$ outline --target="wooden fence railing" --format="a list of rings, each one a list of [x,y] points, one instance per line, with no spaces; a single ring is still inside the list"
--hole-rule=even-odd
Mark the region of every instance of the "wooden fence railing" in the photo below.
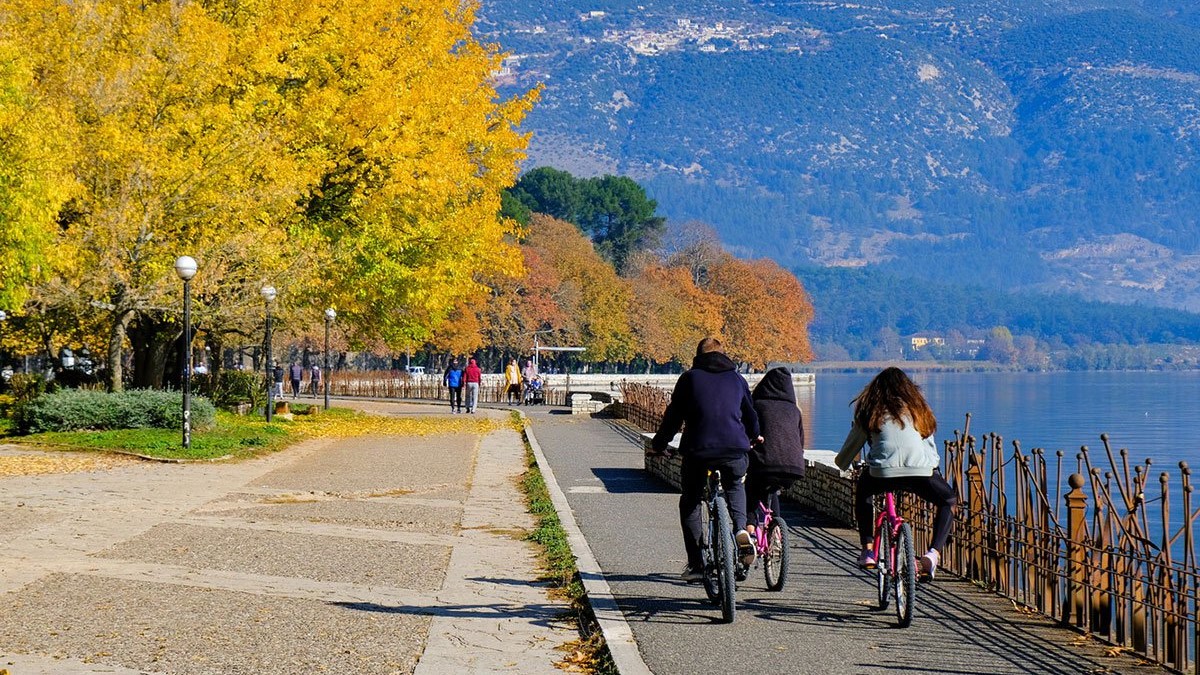
[[[1200,569],[1197,562],[1195,521],[1200,517],[1188,463],[1179,462],[1177,477],[1165,471],[1153,476],[1151,460],[1133,464],[1125,448],[1114,454],[1106,436],[1102,436],[1104,468],[1094,465],[1091,451],[1084,445],[1071,461],[1060,451],[1050,456],[1039,447],[1025,453],[1016,440],[1007,446],[999,435],[971,436],[969,414],[962,429],[944,444],[943,470],[960,497],[954,532],[941,560],[945,569],[984,586],[1018,604],[1180,672],[1200,673]],[[850,481],[832,468],[820,467],[795,484],[793,492],[803,503],[849,524],[853,522]],[[641,429],[654,431],[669,400],[669,391],[631,383],[622,387],[624,415]],[[931,514],[917,499],[905,498],[900,506],[917,533],[918,550],[923,550],[931,532]],[[670,481],[672,470],[655,457],[646,466]]]

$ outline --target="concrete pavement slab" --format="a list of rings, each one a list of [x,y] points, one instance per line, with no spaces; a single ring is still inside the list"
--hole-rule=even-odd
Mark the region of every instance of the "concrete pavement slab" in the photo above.
[[[481,443],[471,494],[464,509],[461,532],[463,544],[454,547],[443,590],[438,597],[445,605],[431,626],[429,643],[416,670],[417,675],[453,675],[459,673],[487,673],[558,674],[554,662],[561,659],[560,647],[578,635],[567,614],[567,604],[548,600],[546,587],[530,570],[536,567],[535,551],[516,536],[496,537],[495,532],[517,527],[518,533],[535,525],[523,507],[514,508],[524,500],[516,484],[524,470],[525,448],[519,436],[510,429],[487,435]]]
[[[23,673],[408,673],[421,662],[422,672],[554,672],[560,646],[578,635],[561,620],[567,604],[548,598],[533,549],[520,536],[531,523],[516,483],[526,464],[518,433],[505,427],[480,441],[476,435],[434,435],[413,440],[383,437],[312,441],[262,459],[228,464],[117,463],[93,471],[0,478],[0,513],[10,511],[8,545],[0,550],[0,591],[15,610],[0,616],[0,668]],[[445,409],[381,403],[368,406],[390,415],[445,414]],[[462,659],[462,645],[473,645],[470,660]]]
[[[133,560],[202,569],[231,571],[262,575],[289,576],[319,581],[335,581],[433,591],[441,586],[450,551],[448,546],[387,542],[351,536],[317,535],[293,531],[269,531],[227,526],[214,527],[180,523],[164,523],[139,536],[99,553],[98,557]]]

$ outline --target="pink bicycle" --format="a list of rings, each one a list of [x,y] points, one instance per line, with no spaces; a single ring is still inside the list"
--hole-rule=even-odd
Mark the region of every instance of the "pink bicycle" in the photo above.
[[[884,507],[876,516],[874,528],[874,549],[876,553],[876,570],[879,610],[887,610],[890,596],[894,596],[896,613],[900,627],[907,627],[912,621],[917,578],[916,561],[912,528],[897,512],[895,492],[886,492],[883,497]]]
[[[772,511],[767,504],[775,503],[775,496],[780,491],[774,488],[767,496],[765,503],[758,503],[759,521],[755,529],[756,545],[758,557],[762,561],[767,588],[771,591],[780,591],[786,582],[789,562],[789,548],[787,524],[783,518]]]

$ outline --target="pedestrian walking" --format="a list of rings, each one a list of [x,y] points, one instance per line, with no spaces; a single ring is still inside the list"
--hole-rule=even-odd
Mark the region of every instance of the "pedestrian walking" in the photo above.
[[[289,368],[289,374],[292,392],[294,400],[298,398],[301,389],[301,385],[303,374],[303,368],[299,363],[293,362]]]
[[[521,381],[522,375],[516,359],[514,357],[509,363],[504,372],[506,397],[508,403],[520,403],[521,395]]]
[[[475,359],[471,357],[464,372],[464,379],[466,390],[466,405],[468,413],[474,413],[477,406],[482,373]]]
[[[314,398],[319,396],[319,392],[322,381],[322,372],[320,366],[316,364],[312,364],[310,371],[310,383],[312,395]]]
[[[464,371],[456,359],[451,359],[443,376],[443,384],[448,388],[450,405],[452,413],[463,413],[463,401]]]
[[[283,399],[283,387],[285,372],[284,368],[277,362],[273,365],[272,377],[273,375],[274,393],[276,399]]]

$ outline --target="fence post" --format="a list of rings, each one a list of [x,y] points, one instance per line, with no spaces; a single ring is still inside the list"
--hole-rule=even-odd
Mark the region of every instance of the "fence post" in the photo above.
[[[969,458],[969,466],[967,472],[968,494],[968,511],[970,539],[970,549],[967,555],[968,562],[966,571],[968,580],[981,580],[985,566],[984,536],[985,532],[984,514],[987,508],[983,483],[982,470],[975,455],[971,454]]]
[[[1065,576],[1066,586],[1066,599],[1063,619],[1064,623],[1072,623],[1072,618],[1076,627],[1085,627],[1085,604],[1086,554],[1085,543],[1087,539],[1086,512],[1087,495],[1081,490],[1087,481],[1081,474],[1073,473],[1068,480],[1071,489],[1065,497],[1067,512],[1067,572]]]

